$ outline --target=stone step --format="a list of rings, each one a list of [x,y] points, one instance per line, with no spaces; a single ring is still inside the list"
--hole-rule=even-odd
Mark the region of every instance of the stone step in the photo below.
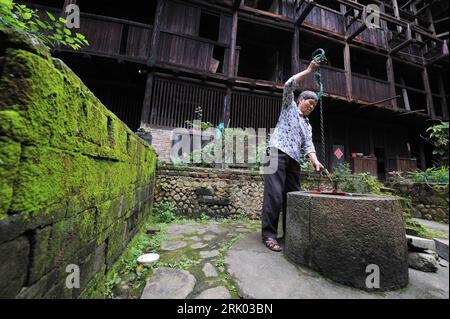
[[[436,251],[436,245],[434,240],[430,239],[423,238],[410,235],[406,235],[408,246],[416,249],[425,250],[431,250]]]
[[[447,239],[441,239],[436,238],[432,239],[434,240],[436,248],[436,251],[439,256],[447,261],[449,261],[449,240]]]

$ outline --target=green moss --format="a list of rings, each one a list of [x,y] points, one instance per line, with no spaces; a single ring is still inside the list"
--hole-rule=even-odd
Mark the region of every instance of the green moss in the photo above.
[[[24,225],[50,225],[40,220],[51,221],[51,225],[43,229],[38,229],[41,241],[33,247],[31,276],[37,280],[46,272],[64,262],[73,263],[82,249],[95,242],[100,245],[108,239],[107,257],[111,262],[122,252],[124,244],[130,238],[125,220],[137,208],[146,209],[137,220],[139,227],[150,209],[142,203],[148,193],[148,185],[154,183],[156,155],[153,149],[138,137],[97,99],[82,82],[62,61],[53,58],[35,42],[16,33],[9,35],[0,30],[0,39],[5,48],[2,52],[2,72],[0,76],[0,220],[15,213],[25,217]],[[62,207],[58,215],[48,207]]]
[[[13,183],[18,169],[21,151],[21,147],[19,143],[12,140],[4,136],[0,136],[0,219],[4,218],[12,202],[13,196]]]

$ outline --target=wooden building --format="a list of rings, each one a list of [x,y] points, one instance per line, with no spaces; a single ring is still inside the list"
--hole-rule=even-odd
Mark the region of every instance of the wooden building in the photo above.
[[[321,68],[325,91],[324,106],[327,159],[323,160],[332,168],[343,161],[351,162],[355,171],[369,171],[383,179],[388,171],[428,167],[433,164],[430,145],[421,137],[434,120],[448,120],[448,0],[222,0],[156,0],[121,2],[82,0],[28,0],[27,4],[63,14],[66,4],[76,3],[81,9],[81,31],[92,45],[78,52],[61,49],[55,51],[81,78],[102,101],[134,130],[143,125],[152,126],[154,139],[168,138],[171,129],[185,126],[185,121],[194,119],[196,107],[203,107],[204,119],[216,125],[223,122],[230,127],[274,128],[279,114],[283,84],[290,76],[307,67],[314,49],[321,48],[326,50],[329,63]],[[315,141],[320,148],[319,111],[311,115]],[[379,28],[370,28],[366,22],[374,21],[370,4],[380,7]],[[302,84],[304,89],[315,89],[311,79]],[[358,153],[368,157],[351,157]]]

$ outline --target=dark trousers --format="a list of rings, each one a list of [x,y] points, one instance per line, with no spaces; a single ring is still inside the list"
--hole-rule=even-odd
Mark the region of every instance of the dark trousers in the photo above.
[[[272,147],[270,157],[271,159],[276,156],[278,160],[278,169],[272,174],[268,174],[264,175],[264,189],[263,208],[261,217],[262,227],[262,234],[263,238],[277,238],[277,234],[280,211],[283,211],[283,235],[284,237],[286,226],[286,200],[288,192],[296,191],[300,191],[300,167],[299,163],[283,152],[275,148]]]

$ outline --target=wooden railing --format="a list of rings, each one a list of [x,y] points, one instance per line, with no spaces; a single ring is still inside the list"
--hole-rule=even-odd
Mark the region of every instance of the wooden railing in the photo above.
[[[377,166],[377,158],[375,157],[364,157],[360,158],[356,157],[358,158],[352,158],[351,161],[351,168],[353,173],[368,173],[375,177],[378,177]]]
[[[339,96],[346,97],[346,83],[345,70],[325,65],[321,67],[322,80],[324,87],[325,94],[326,93]],[[300,84],[304,89],[310,89],[317,90],[316,86],[315,86],[313,77],[309,77]],[[302,60],[300,66],[302,70],[307,68],[308,64],[306,61]]]
[[[393,158],[388,159],[388,171],[394,171],[405,172],[417,170],[417,160],[414,158],[410,158],[397,157]]]
[[[388,44],[387,35],[389,31],[381,29],[370,29],[368,28],[365,30],[357,36],[356,36],[355,40],[359,40],[366,43],[377,46],[378,47],[388,49]],[[362,22],[356,21],[351,25],[347,31],[350,35],[362,25]]]
[[[84,34],[90,43],[88,47],[82,49],[83,52],[87,52],[97,54],[118,57],[123,57],[145,62],[149,58],[152,29],[152,26],[136,22],[84,13],[82,12],[80,22],[80,33]]]
[[[331,9],[330,9],[316,5],[309,14],[305,20],[303,24],[305,25],[314,27],[343,35],[344,33],[344,20],[343,15]],[[299,12],[302,12],[306,8],[307,4],[303,3]]]
[[[216,126],[223,119],[224,102],[226,91],[225,89],[217,88],[185,81],[179,81],[160,77],[156,77],[153,85],[150,115],[148,123],[152,125],[164,127],[186,127],[186,121],[192,121],[197,118],[195,112],[196,108],[201,107],[203,112],[203,121],[210,122]]]
[[[386,81],[366,76],[358,74],[352,74],[352,90],[353,98],[363,101],[371,103],[387,99],[391,97],[390,86],[388,81]],[[390,101],[381,103],[382,106],[390,107]]]
[[[233,91],[231,100],[230,121],[230,126],[236,128],[253,128],[256,130],[259,128],[264,128],[268,132],[276,125],[281,109],[281,104],[282,100],[281,96],[261,94],[239,91]]]

